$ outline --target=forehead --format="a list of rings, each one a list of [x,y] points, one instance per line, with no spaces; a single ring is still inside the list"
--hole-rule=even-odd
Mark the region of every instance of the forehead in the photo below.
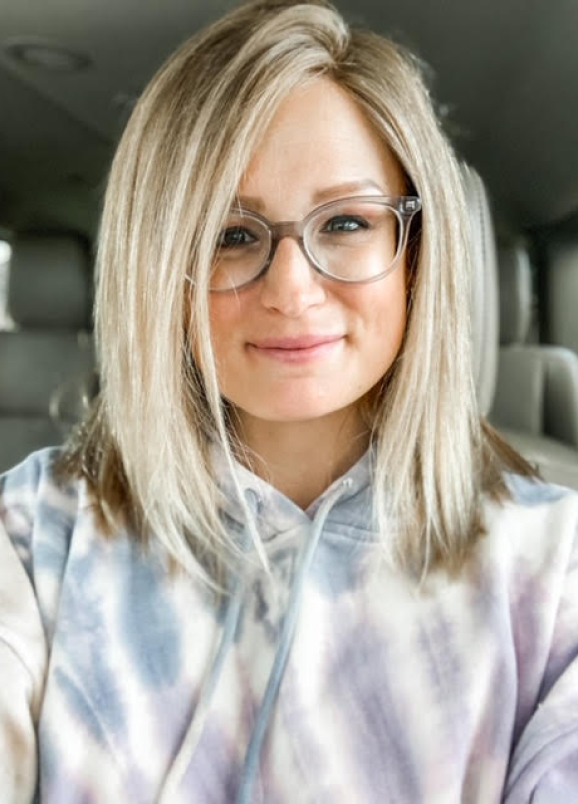
[[[298,194],[303,200],[310,199],[326,186],[360,182],[373,182],[381,188],[384,194],[394,195],[403,192],[404,182],[403,173],[397,160],[353,98],[343,89],[327,78],[320,78],[294,90],[282,101],[250,161],[239,187],[239,195],[259,197],[271,203],[288,199],[289,195]]]

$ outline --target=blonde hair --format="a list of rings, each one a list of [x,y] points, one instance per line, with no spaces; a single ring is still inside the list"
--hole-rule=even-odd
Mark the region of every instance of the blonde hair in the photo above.
[[[177,565],[191,572],[213,590],[223,592],[224,571],[242,556],[219,516],[219,487],[212,473],[209,446],[220,444],[232,468],[235,449],[219,392],[209,336],[207,284],[216,237],[250,158],[280,102],[296,87],[321,75],[332,79],[355,99],[399,161],[422,200],[423,214],[412,260],[412,302],[402,351],[386,378],[373,417],[375,509],[383,537],[383,556],[389,563],[426,572],[437,564],[453,571],[459,569],[480,532],[481,493],[505,494],[499,467],[506,465],[530,472],[479,419],[472,376],[469,329],[469,249],[465,202],[457,162],[438,124],[417,60],[397,45],[368,31],[350,30],[336,9],[323,2],[252,2],[237,9],[185,43],[157,73],[136,105],[112,164],[101,225],[97,263],[96,333],[101,375],[101,393],[62,462],[69,473],[86,476],[102,520],[110,532],[127,520],[145,544],[153,535]],[[255,547],[266,573],[270,568],[254,531]]]

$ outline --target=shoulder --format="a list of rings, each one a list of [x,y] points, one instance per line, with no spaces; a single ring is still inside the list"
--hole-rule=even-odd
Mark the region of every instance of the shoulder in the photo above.
[[[538,532],[545,527],[551,527],[556,523],[559,527],[572,528],[578,524],[578,492],[562,486],[506,472],[504,479],[508,494],[507,499],[500,501],[486,500],[486,509],[487,525],[498,527],[506,522],[510,526],[518,523],[524,526],[526,532]]]
[[[31,561],[34,549],[48,537],[52,548],[61,543],[65,545],[68,541],[77,516],[83,487],[83,481],[62,481],[58,471],[58,461],[62,454],[62,448],[48,448],[33,453],[15,467],[0,475],[0,524],[17,551],[29,574],[32,573]]]
[[[76,509],[80,491],[84,485],[82,481],[64,481],[58,470],[58,461],[62,454],[62,448],[46,448],[33,453],[15,467],[0,475],[0,516],[5,516],[9,513],[29,518],[40,515],[44,517],[58,516],[64,512],[70,512]]]
[[[63,455],[63,447],[50,447],[33,452],[17,465],[0,475],[0,494],[6,497],[25,497],[36,493],[46,484],[56,487],[59,485],[57,467],[59,458]]]
[[[508,473],[504,478],[509,492],[509,498],[500,502],[486,498],[483,517],[486,535],[480,542],[481,555],[486,566],[508,577],[515,586],[530,579],[542,589],[549,585],[550,592],[560,589],[566,575],[575,566],[578,555],[578,493],[568,488]]]
[[[563,500],[569,501],[578,499],[578,492],[566,487],[512,473],[505,473],[504,479],[512,497],[512,502],[517,505],[529,507],[554,504]]]

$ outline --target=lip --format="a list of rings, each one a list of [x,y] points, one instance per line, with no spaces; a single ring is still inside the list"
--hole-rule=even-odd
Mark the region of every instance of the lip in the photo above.
[[[344,335],[306,335],[297,337],[279,338],[270,338],[248,344],[249,349],[258,355],[283,363],[300,364],[327,357],[339,346],[343,339]]]
[[[342,339],[343,335],[322,335],[308,334],[300,336],[277,338],[269,338],[250,343],[250,345],[260,349],[289,350],[287,351],[300,350],[305,350],[325,344],[332,343]]]

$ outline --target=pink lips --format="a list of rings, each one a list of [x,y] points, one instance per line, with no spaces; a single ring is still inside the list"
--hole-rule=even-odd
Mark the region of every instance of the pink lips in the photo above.
[[[301,363],[324,356],[334,349],[342,339],[343,335],[303,335],[303,336],[279,338],[267,338],[247,345],[260,355],[284,362]]]

